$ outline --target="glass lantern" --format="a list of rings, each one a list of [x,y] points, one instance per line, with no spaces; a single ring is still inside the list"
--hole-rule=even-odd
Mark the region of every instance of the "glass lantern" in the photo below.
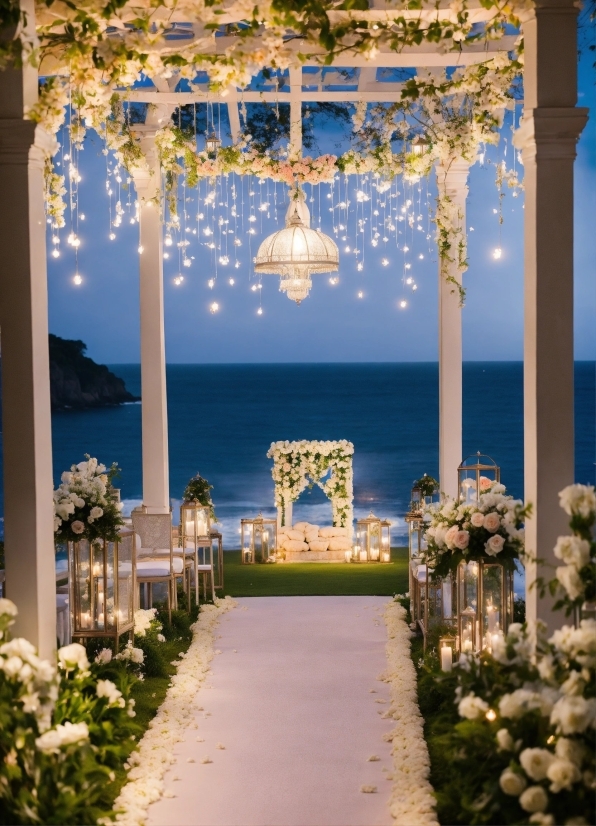
[[[456,656],[457,646],[455,636],[441,636],[439,639],[439,646],[438,651],[442,671],[448,672],[452,670],[452,666]]]
[[[513,565],[501,562],[481,560],[477,562],[460,562],[457,571],[457,629],[460,653],[478,652],[483,649],[490,651],[497,638],[505,635],[513,618]]]
[[[211,515],[209,506],[201,505],[197,500],[189,502],[182,502],[180,509],[180,523],[179,534],[181,547],[190,547],[199,545],[201,539],[205,545],[209,540]]]
[[[356,532],[355,561],[360,562],[381,562],[382,534],[382,521],[371,512],[367,518],[356,521]]]
[[[260,513],[255,519],[241,519],[241,550],[242,556],[241,560],[243,564],[251,564],[256,562],[265,563],[273,556],[277,547],[277,520],[263,517]]]
[[[478,501],[478,495],[489,491],[492,486],[500,481],[500,469],[491,457],[478,453],[465,458],[458,468],[458,484],[460,501],[467,503]]]
[[[381,563],[391,563],[391,539],[390,534],[391,522],[388,520],[381,520],[381,548],[380,559]]]
[[[215,574],[214,588],[217,590],[223,589],[224,580],[223,565],[223,548],[222,533],[212,528],[210,532],[211,548],[211,554],[214,561],[214,576]]]
[[[134,603],[136,580],[134,545],[134,531],[121,529],[117,542],[100,539],[91,541],[83,540],[68,543],[70,599],[72,615],[72,640],[97,637],[110,638],[117,653],[119,636],[128,632],[132,639],[134,624]]]

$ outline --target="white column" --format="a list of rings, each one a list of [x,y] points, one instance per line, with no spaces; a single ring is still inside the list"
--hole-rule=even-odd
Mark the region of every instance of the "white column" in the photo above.
[[[139,256],[140,280],[142,429],[143,501],[149,513],[167,513],[170,507],[169,488],[167,397],[165,359],[164,305],[163,286],[163,248],[160,197],[160,167],[155,146],[155,126],[136,130],[141,133],[140,141],[144,156],[147,160],[147,168],[134,171],[133,176],[139,201],[140,245],[142,251]]]
[[[542,619],[551,630],[562,623],[561,615],[552,613],[552,599],[548,595],[541,599],[533,586],[537,577],[552,579],[555,560],[553,550],[557,537],[568,532],[568,519],[558,505],[558,491],[574,481],[573,277],[573,168],[577,139],[586,121],[587,110],[577,108],[577,8],[573,0],[538,0],[523,27],[525,39],[524,118],[515,142],[523,150],[525,201],[525,254],[524,434],[525,499],[533,505],[533,514],[526,524],[527,549],[542,561],[528,565],[526,571],[527,618],[531,620]]]
[[[445,280],[445,270],[458,284],[462,284],[462,273],[459,267],[457,250],[453,250],[451,256],[454,260],[439,266],[439,476],[441,491],[453,498],[458,496],[457,469],[462,459],[462,323],[459,291],[457,286]],[[440,194],[446,194],[451,200],[452,218],[462,229],[464,240],[466,235],[466,214],[467,182],[469,163],[459,159],[437,167],[437,182]]]
[[[48,314],[45,235],[46,227],[43,198],[43,148],[52,146],[49,137],[31,121],[23,120],[24,106],[31,106],[37,99],[37,70],[28,66],[19,70],[7,69],[0,72],[0,246],[0,320],[2,355],[2,427],[4,474],[4,513],[7,596],[17,604],[19,615],[12,630],[15,636],[24,636],[37,647],[42,657],[51,657],[56,644],[55,569],[52,498],[52,462],[48,339]],[[28,9],[30,25],[34,25],[33,8]]]

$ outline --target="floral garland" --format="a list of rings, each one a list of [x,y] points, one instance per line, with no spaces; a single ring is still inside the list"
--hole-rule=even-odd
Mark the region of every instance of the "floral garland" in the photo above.
[[[119,469],[114,463],[108,472],[106,467],[87,455],[87,460],[71,466],[71,470],[62,474],[60,486],[54,491],[54,528],[56,541],[78,541],[85,539],[92,541],[100,538],[115,541],[118,537],[118,528],[124,524],[121,516],[122,504],[115,499],[110,490],[110,482]]]
[[[392,744],[393,766],[393,784],[390,805],[390,810],[397,826],[434,826],[438,824],[432,787],[429,781],[430,763],[428,751],[424,737],[424,722],[419,710],[417,696],[416,672],[410,655],[410,644],[411,632],[405,621],[406,611],[399,603],[392,601],[386,607],[383,615],[387,629],[388,639],[386,648],[388,664],[386,672],[380,678],[390,686],[391,700],[387,715],[396,721],[395,727],[386,737]]]
[[[530,513],[530,507],[504,494],[505,488],[502,484],[486,482],[490,484],[488,492],[480,494],[477,502],[461,503],[448,498],[441,503],[428,505],[425,509],[425,536],[427,547],[423,553],[426,563],[433,568],[435,577],[444,577],[456,570],[459,563],[483,560],[506,561],[510,564],[523,553],[524,545],[523,519]]]
[[[220,617],[225,613],[235,607],[236,603],[229,596],[224,599],[216,599],[214,605],[201,605],[198,621],[192,626],[193,639],[188,650],[178,666],[177,674],[173,676],[165,699],[140,742],[137,750],[130,756],[127,764],[128,780],[114,804],[116,822],[128,826],[141,826],[145,823],[148,806],[164,795],[164,775],[174,760],[174,745],[183,740],[195,713],[191,701],[204,682],[214,655],[215,630]]]
[[[266,457],[273,459],[272,475],[275,485],[275,505],[284,512],[286,506],[297,500],[304,489],[316,483],[332,501],[333,525],[341,527],[351,527],[353,519],[353,479],[352,458],[354,451],[354,445],[346,440],[334,441],[304,441],[280,441],[272,443]],[[324,483],[320,480],[330,470],[330,477]]]
[[[457,772],[470,771],[476,788],[468,790],[467,806],[479,822],[526,823],[550,826],[560,823],[588,823],[593,817],[593,794],[596,769],[596,620],[580,619],[575,626],[563,626],[545,641],[542,626],[511,624],[507,636],[493,646],[492,654],[464,655],[454,670],[457,682],[456,700],[461,721],[442,743],[453,756]],[[561,505],[571,517],[572,535],[558,538],[554,554],[567,564],[558,568],[551,589],[555,593],[562,584],[566,594],[558,607],[579,608],[594,599],[596,548],[593,531],[596,520],[596,496],[593,486],[571,485],[559,493]],[[481,775],[476,772],[478,761],[484,767]]]

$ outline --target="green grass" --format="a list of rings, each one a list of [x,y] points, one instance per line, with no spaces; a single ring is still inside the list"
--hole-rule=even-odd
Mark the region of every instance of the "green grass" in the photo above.
[[[239,551],[227,551],[224,555],[224,578],[225,594],[234,597],[271,596],[373,595],[387,596],[408,591],[408,553],[406,548],[392,548],[391,563],[343,564],[300,563],[296,564],[262,564],[242,565]]]

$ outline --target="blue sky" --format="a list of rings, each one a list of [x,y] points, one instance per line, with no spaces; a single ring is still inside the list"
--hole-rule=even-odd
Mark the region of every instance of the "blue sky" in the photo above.
[[[435,199],[433,180],[419,192],[400,192],[394,202],[399,205],[406,198],[419,199],[424,230],[410,235],[412,270],[418,288],[415,294],[403,284],[405,255],[397,252],[394,240],[376,248],[366,245],[364,270],[358,273],[354,256],[343,252],[353,239],[340,243],[339,283],[333,287],[326,276],[315,276],[311,295],[298,307],[278,291],[278,276],[264,276],[262,291],[250,290],[255,283],[251,260],[256,244],[282,224],[285,210],[283,187],[277,189],[278,206],[275,214],[272,186],[266,199],[255,185],[256,199],[271,202],[269,221],[258,211],[257,234],[238,248],[240,268],[218,266],[213,290],[207,284],[215,276],[213,253],[189,232],[188,256],[194,255],[190,268],[179,269],[175,248],[164,268],[167,361],[173,363],[436,361],[437,357],[437,264],[432,242],[427,241],[428,209],[423,202]],[[91,135],[80,157],[80,210],[86,217],[80,224],[79,270],[84,282],[77,288],[72,283],[75,267],[73,250],[63,243],[60,259],[49,258],[50,331],[58,335],[85,340],[89,355],[103,363],[139,362],[138,227],[125,219],[115,241],[107,239],[110,231],[103,148],[97,136]],[[494,165],[486,163],[471,170],[467,211],[470,267],[464,278],[468,296],[463,313],[465,360],[522,360],[523,330],[523,195],[515,200],[508,192],[503,202],[504,223],[499,237]],[[575,209],[576,359],[596,359],[596,256],[594,252],[594,216],[596,212],[596,118],[591,118],[581,138],[575,169]],[[587,59],[581,64],[579,104],[593,109],[596,102],[595,77]],[[500,148],[487,151],[487,161],[502,157],[511,130],[506,122]],[[332,234],[332,221],[325,201],[327,189],[322,188],[322,229]],[[323,149],[332,151],[333,135],[329,129]],[[185,283],[176,287],[173,277],[182,271]],[[497,245],[504,250],[498,262],[491,255]],[[211,315],[208,305],[217,300],[220,311]],[[409,305],[401,310],[398,303],[405,298]],[[514,154],[509,147],[507,157],[511,164]],[[312,205],[318,212],[318,193]],[[189,205],[189,215],[198,209]]]

